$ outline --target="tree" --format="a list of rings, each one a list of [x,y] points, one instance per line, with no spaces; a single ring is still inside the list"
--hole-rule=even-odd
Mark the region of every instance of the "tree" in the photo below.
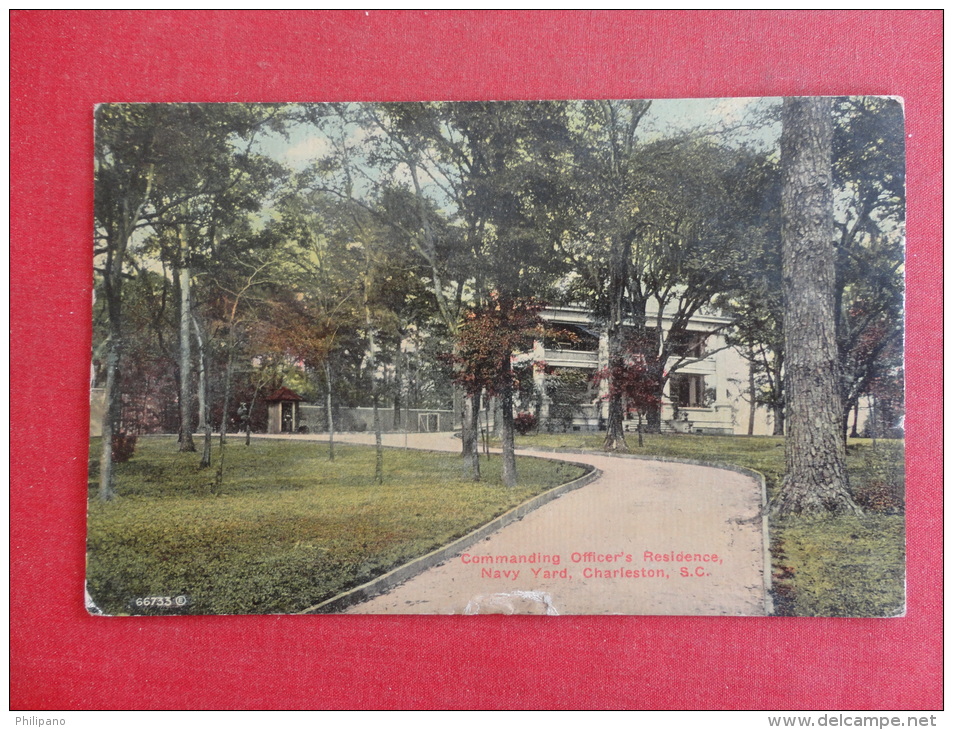
[[[210,273],[210,317],[214,322],[212,336],[219,349],[224,371],[221,378],[221,411],[219,445],[219,458],[214,480],[215,487],[220,487],[224,479],[227,433],[232,406],[236,365],[240,358],[250,362],[253,354],[249,345],[249,333],[259,316],[259,310],[267,307],[271,297],[268,289],[282,284],[278,274],[282,260],[280,251],[272,245],[268,235],[254,235],[248,238],[238,237],[222,253],[221,265]]]
[[[639,196],[645,181],[644,159],[637,136],[639,125],[651,106],[649,101],[614,101],[580,101],[570,112],[572,162],[565,171],[568,179],[564,187],[571,192],[564,204],[573,211],[567,220],[568,234],[561,239],[563,251],[577,273],[576,290],[590,305],[605,324],[608,343],[608,367],[610,372],[619,372],[625,360],[624,342],[626,321],[631,322],[639,335],[644,333],[647,296],[642,284],[643,252],[636,241],[644,222],[639,213]],[[607,426],[604,448],[608,451],[627,451],[623,423],[625,410],[620,389],[610,389]]]
[[[895,350],[902,341],[903,327],[904,204],[905,198],[903,111],[898,100],[878,97],[849,97],[835,100],[835,127],[833,140],[834,182],[837,190],[835,216],[837,259],[835,303],[839,357],[841,365],[842,427],[846,438],[849,414],[876,377],[885,355]]]
[[[193,277],[199,276],[218,253],[220,239],[249,213],[257,212],[282,173],[276,164],[250,151],[261,128],[280,129],[284,119],[280,108],[253,104],[174,104],[169,106],[161,144],[175,157],[158,178],[155,191],[156,211],[149,221],[159,240],[159,253],[171,268],[175,287],[179,293],[178,374],[180,387],[179,402],[179,451],[195,451],[192,434],[194,421],[192,335],[200,335],[193,322]]]
[[[502,420],[501,429],[503,460],[502,478],[505,486],[512,487],[517,484],[513,416],[513,396],[519,387],[512,365],[513,354],[530,348],[534,335],[538,335],[542,324],[539,314],[543,305],[531,300],[509,299],[493,296],[488,304],[470,311],[460,329],[458,345],[451,359],[458,365],[456,378],[468,396],[475,396],[485,391],[489,397],[498,396],[501,401]]]
[[[191,270],[196,254],[195,236],[214,239],[212,219],[222,211],[222,195],[240,180],[261,179],[261,169],[275,170],[273,162],[254,172],[252,156],[239,152],[239,140],[247,140],[263,125],[279,128],[278,108],[259,105],[109,104],[97,108],[95,175],[95,252],[107,318],[104,326],[108,332],[104,352],[107,405],[103,428],[104,446],[101,468],[100,496],[105,500],[114,496],[110,442],[122,429],[121,359],[124,346],[124,284],[154,268],[171,266],[174,290],[178,300],[178,383],[179,427],[183,449],[190,450],[193,414],[191,331],[195,329]],[[158,351],[165,357],[165,333],[156,329]],[[167,284],[162,285],[162,310],[167,303]],[[254,201],[246,190],[242,205]],[[231,193],[230,204],[239,199]]]
[[[831,102],[826,98],[785,98],[782,113],[781,159],[782,171],[782,227],[788,434],[785,444],[786,470],[784,481],[772,507],[780,515],[859,512],[848,491],[844,442],[841,433],[841,413],[838,389],[838,365],[834,307],[835,273],[833,239],[833,204],[831,158],[832,121]]]
[[[116,496],[113,480],[113,440],[120,432],[121,395],[118,381],[123,348],[122,316],[123,290],[127,252],[133,235],[141,223],[144,212],[151,199],[157,162],[156,137],[161,126],[161,110],[150,106],[120,106],[102,105],[96,110],[95,191],[96,254],[102,257],[101,272],[107,315],[105,411],[102,429],[103,448],[101,453],[99,499],[110,500]]]
[[[552,189],[546,185],[552,166],[546,163],[557,152],[563,105],[554,102],[470,103],[412,103],[338,106],[338,120],[326,122],[334,133],[334,152],[318,165],[327,190],[360,204],[420,258],[437,318],[449,339],[457,339],[466,308],[487,304],[491,291],[512,299],[539,290],[538,283],[555,272],[549,247],[543,246],[545,213],[552,209]],[[481,393],[475,392],[455,400],[462,400],[462,444],[464,473],[475,479],[480,478],[476,435]],[[357,146],[342,128],[360,128],[362,142]]]
[[[245,406],[237,422],[245,427],[247,446],[252,422],[256,417],[255,407],[262,391],[279,380],[280,368],[270,367],[265,339],[266,322],[276,316],[274,303],[283,289],[279,288],[281,268],[287,257],[271,227],[256,231],[247,221],[235,220],[217,240],[214,259],[202,262],[202,286],[198,288],[191,308],[193,328],[198,347],[199,367],[200,420],[204,434],[200,468],[209,468],[212,463],[212,436],[214,421],[218,420],[220,452],[224,447],[234,399],[242,399]],[[220,463],[216,473],[216,483],[222,483],[224,453],[220,453]]]
[[[159,430],[174,430],[177,422],[175,414],[176,398],[174,335],[175,325],[169,282],[162,273],[145,268],[140,255],[128,257],[127,274],[123,285],[122,318],[123,365],[117,382],[121,393],[119,422],[123,433],[133,435]],[[93,368],[96,382],[104,382],[105,354],[109,345],[108,330],[109,325],[102,280],[96,282],[96,305],[93,312]]]
[[[608,385],[607,398],[618,397],[621,401],[626,413],[636,413],[638,420],[637,430],[639,447],[643,447],[643,418],[661,405],[658,384],[637,347],[633,347],[630,355],[623,360],[605,368],[596,375],[596,382],[606,381]]]
[[[753,420],[756,407],[761,406],[768,408],[772,415],[772,433],[776,436],[784,435],[785,424],[784,397],[784,352],[783,313],[779,263],[776,288],[759,289],[759,280],[765,277],[755,275],[750,278],[751,288],[721,300],[722,309],[733,319],[733,327],[726,337],[728,343],[736,348],[749,365],[749,397],[752,410],[749,428],[749,436],[753,431]],[[774,273],[774,268],[766,268],[761,271],[770,274]]]
[[[847,97],[833,100],[834,128],[832,147],[835,247],[835,309],[839,365],[839,380],[845,437],[850,410],[856,411],[859,397],[865,393],[882,359],[902,339],[903,299],[904,162],[902,109],[896,100],[874,97]],[[784,341],[782,324],[780,223],[773,211],[780,209],[779,179],[770,160],[763,167],[761,186],[752,187],[751,206],[762,211],[761,222],[752,232],[744,251],[742,288],[719,298],[718,305],[734,318],[734,331],[728,338],[752,363],[758,391],[757,402],[773,410],[775,436],[784,433]]]
[[[277,356],[292,356],[323,382],[328,434],[328,456],[333,462],[335,455],[335,374],[342,375],[345,369],[344,351],[349,348],[356,352],[360,350],[359,333],[364,316],[360,310],[363,266],[353,255],[357,252],[347,245],[353,241],[352,203],[336,199],[326,194],[294,188],[279,204],[280,228],[291,249],[286,274],[290,294],[281,303],[281,313],[271,319],[269,339]]]
[[[706,312],[722,293],[744,286],[742,262],[746,251],[760,235],[760,208],[751,205],[752,192],[761,190],[762,155],[697,139],[663,147],[664,154],[657,162],[656,182],[642,194],[642,211],[646,221],[639,236],[644,259],[642,278],[644,292],[656,312],[643,333],[631,340],[645,365],[650,381],[657,385],[655,402],[647,407],[647,426],[652,433],[660,431],[662,394],[667,381],[681,369],[718,351],[706,345],[708,338],[726,329],[722,324],[698,331],[695,316]]]
[[[473,270],[472,284],[480,313],[496,312],[499,329],[497,358],[502,370],[496,383],[486,388],[487,396],[499,396],[504,483],[512,487],[516,482],[513,403],[516,386],[511,360],[516,349],[527,349],[526,329],[538,327],[539,302],[547,297],[565,269],[551,256],[558,227],[553,222],[553,212],[558,204],[558,169],[564,161],[566,142],[565,104],[548,102],[493,104],[477,102],[447,105],[446,114],[455,133],[442,137],[446,158],[454,163],[457,194],[454,202],[464,223],[465,236],[479,265]],[[475,440],[480,393],[469,389],[467,402],[471,405],[471,439]]]
[[[751,410],[749,422],[749,436],[753,431],[753,420],[757,406],[767,407],[772,415],[773,435],[784,435],[784,346],[781,262],[781,185],[780,170],[776,160],[755,158],[747,171],[745,183],[736,192],[740,209],[747,212],[748,227],[740,246],[739,275],[734,289],[714,298],[715,305],[732,320],[732,328],[726,332],[726,342],[735,348],[749,363],[749,395]]]
[[[608,342],[608,373],[624,374],[628,343],[636,345],[641,359],[658,391],[646,414],[649,430],[660,431],[662,393],[671,374],[700,358],[693,355],[694,320],[719,294],[739,286],[739,259],[757,219],[750,200],[753,174],[762,157],[741,147],[718,144],[700,133],[646,142],[638,138],[639,125],[650,109],[649,102],[581,101],[574,116],[574,161],[566,173],[573,179],[568,233],[561,246],[576,271],[573,293],[589,303],[604,324]],[[623,426],[625,411],[620,388],[610,388],[605,450],[627,450]],[[646,319],[654,304],[654,322]],[[702,334],[716,334],[714,328]]]

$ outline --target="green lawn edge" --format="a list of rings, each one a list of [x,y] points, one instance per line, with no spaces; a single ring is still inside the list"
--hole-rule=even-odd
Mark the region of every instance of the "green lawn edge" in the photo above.
[[[398,567],[382,576],[300,612],[305,614],[338,612],[379,595],[429,569],[461,553],[469,547],[563,495],[592,483],[602,475],[601,470],[588,464],[526,455],[522,458],[534,458],[578,466],[586,471],[578,478],[550,489],[529,499],[451,543]]]
[[[96,500],[95,467],[89,473],[87,580],[92,601],[108,615],[231,614],[298,613],[441,548],[524,503],[582,477],[590,467],[527,455],[519,458],[525,485],[509,490],[494,475],[500,459],[484,465],[484,481],[476,484],[460,479],[460,454],[388,448],[385,460],[388,476],[383,486],[372,485],[374,447],[339,445],[335,469],[353,462],[346,479],[323,473],[326,484],[314,486],[317,471],[331,471],[320,442],[253,440],[250,452],[236,438],[228,444],[227,494],[202,493],[212,473],[195,469],[198,454],[176,454],[174,437],[142,438],[136,457],[117,469],[121,498],[105,504]],[[189,594],[189,608],[178,611],[131,609],[127,598]],[[433,473],[420,483],[402,475],[405,464],[429,463]],[[293,455],[277,477],[271,477],[272,466],[261,454],[272,454],[277,463]],[[259,483],[261,475],[247,475],[243,458],[267,473],[268,488]],[[187,482],[171,484],[166,475]],[[333,506],[315,509],[331,498]],[[358,525],[349,515],[359,514]]]

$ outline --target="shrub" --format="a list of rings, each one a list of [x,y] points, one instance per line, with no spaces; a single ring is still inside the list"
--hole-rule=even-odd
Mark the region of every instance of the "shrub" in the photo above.
[[[852,480],[852,490],[855,501],[868,510],[892,514],[903,513],[905,505],[904,443],[883,441],[876,448],[870,447],[865,450],[861,466]]]
[[[119,431],[113,435],[112,444],[112,455],[114,463],[123,463],[129,461],[135,453],[137,438],[137,434]]]
[[[535,414],[527,412],[521,412],[516,415],[514,419],[514,427],[517,432],[522,435],[525,435],[537,427],[537,418]]]

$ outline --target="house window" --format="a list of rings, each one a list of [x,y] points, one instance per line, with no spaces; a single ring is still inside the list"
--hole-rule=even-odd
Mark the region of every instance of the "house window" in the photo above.
[[[670,395],[674,404],[682,408],[705,407],[705,378],[701,375],[673,375],[670,379]]]

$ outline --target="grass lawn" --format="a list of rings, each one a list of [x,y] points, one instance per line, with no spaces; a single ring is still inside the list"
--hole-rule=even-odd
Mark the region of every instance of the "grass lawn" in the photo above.
[[[337,444],[335,462],[328,462],[326,444],[255,439],[248,448],[236,437],[227,446],[225,481],[220,490],[212,492],[214,469],[198,470],[198,454],[178,454],[174,437],[142,437],[131,461],[116,466],[119,499],[104,504],[97,499],[99,439],[90,444],[87,588],[98,607],[108,614],[169,613],[167,609],[136,608],[135,598],[188,595],[189,603],[180,613],[284,613],[300,611],[458,538],[534,495],[582,475],[580,467],[529,458],[519,459],[520,486],[510,491],[494,475],[500,459],[484,470],[483,483],[461,480],[459,455],[392,450],[385,451],[385,484],[374,484],[374,449]]]
[[[848,446],[848,467],[853,497],[868,511],[861,517],[835,517],[817,520],[771,519],[770,528],[776,607],[776,614],[803,616],[894,616],[903,610],[905,601],[905,550],[903,441],[878,441],[875,447],[869,439],[850,439]],[[755,437],[645,434],[643,447],[639,449],[636,434],[626,436],[632,453],[738,465],[757,470],[765,475],[769,499],[778,488],[785,468],[783,437]],[[601,450],[603,435],[596,433],[531,434],[517,438],[517,446],[537,446],[561,449]]]

